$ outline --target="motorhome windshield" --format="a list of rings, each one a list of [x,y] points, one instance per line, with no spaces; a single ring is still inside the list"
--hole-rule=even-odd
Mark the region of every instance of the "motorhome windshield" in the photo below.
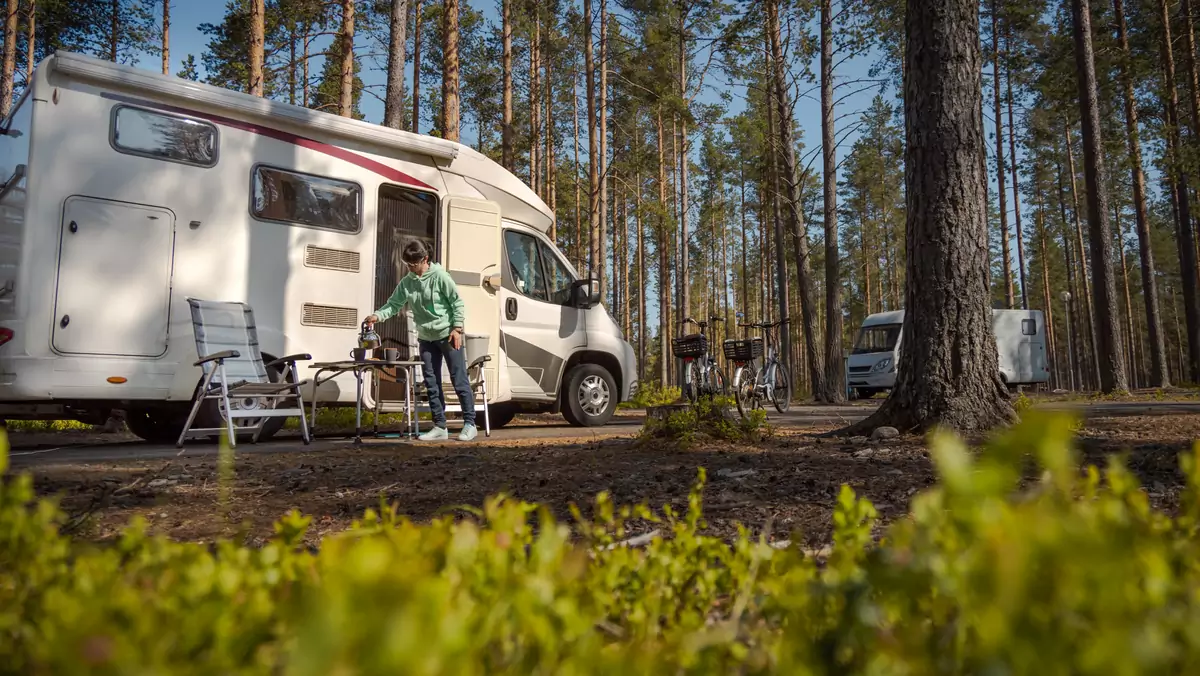
[[[860,330],[859,335],[851,354],[867,354],[893,351],[901,333],[902,324],[889,324],[864,327]]]

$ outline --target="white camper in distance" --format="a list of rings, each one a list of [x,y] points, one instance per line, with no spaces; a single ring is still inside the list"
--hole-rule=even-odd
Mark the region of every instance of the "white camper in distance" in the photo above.
[[[411,237],[426,241],[457,283],[466,305],[468,346],[493,357],[486,367],[493,427],[502,426],[519,408],[561,412],[573,425],[603,425],[637,387],[635,353],[601,303],[595,283],[581,277],[548,237],[555,215],[520,179],[467,146],[60,51],[41,62],[0,132],[0,418],[105,420],[112,409],[125,409],[133,432],[147,439],[172,442],[180,430],[201,375],[186,298],[246,302],[253,308],[265,359],[309,352],[315,361],[345,360],[356,345],[361,319],[385,302],[401,273],[398,252]],[[415,355],[415,332],[409,315],[377,326],[384,343]],[[354,405],[355,381],[348,374],[320,386],[321,404]],[[399,411],[402,388],[386,382],[376,393],[367,388],[363,404]],[[195,426],[221,426],[215,406]],[[269,421],[262,438],[277,432],[283,419]],[[251,398],[232,405],[250,408],[263,404]]]
[[[869,398],[877,393],[889,390],[895,385],[900,352],[904,310],[872,314],[866,317],[847,359],[847,385],[860,398]],[[1049,381],[1043,313],[1039,310],[1014,310],[992,309],[992,326],[996,339],[1001,377],[1011,389],[1021,385],[1032,385]]]

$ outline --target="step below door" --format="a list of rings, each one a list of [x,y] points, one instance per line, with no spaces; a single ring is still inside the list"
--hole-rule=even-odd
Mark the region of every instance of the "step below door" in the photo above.
[[[56,351],[67,354],[154,357],[165,354],[167,346],[174,234],[174,215],[167,209],[75,195],[66,201],[62,226],[52,344]]]

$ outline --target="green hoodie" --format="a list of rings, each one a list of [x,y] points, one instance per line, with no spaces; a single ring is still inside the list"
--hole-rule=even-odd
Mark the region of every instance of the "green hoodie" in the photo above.
[[[388,301],[374,313],[381,322],[395,316],[407,303],[412,309],[419,340],[435,341],[447,338],[452,327],[463,327],[465,317],[464,304],[451,277],[440,264],[432,263],[424,274],[418,276],[411,272],[403,277]]]

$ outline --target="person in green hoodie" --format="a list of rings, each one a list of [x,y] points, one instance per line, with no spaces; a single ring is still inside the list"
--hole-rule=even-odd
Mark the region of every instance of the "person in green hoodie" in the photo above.
[[[465,317],[464,304],[451,277],[441,265],[429,262],[429,252],[424,243],[414,239],[404,247],[401,257],[408,270],[387,302],[364,320],[371,326],[396,315],[407,305],[411,308],[416,325],[425,383],[428,393],[434,428],[418,438],[427,441],[448,439],[441,377],[443,358],[447,364],[453,386],[462,407],[464,425],[458,439],[466,442],[476,437],[474,404],[466,369],[463,330]]]

